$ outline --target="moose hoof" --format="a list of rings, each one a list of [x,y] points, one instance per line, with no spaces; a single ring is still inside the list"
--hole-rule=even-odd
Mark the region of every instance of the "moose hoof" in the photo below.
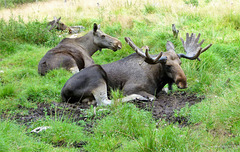
[[[148,97],[149,102],[150,101],[153,101],[157,98],[153,97]]]
[[[150,100],[146,98],[141,96],[142,97],[138,97],[135,99],[143,101],[147,101]]]
[[[71,73],[73,73],[74,74],[79,72],[79,71],[78,67],[74,67],[70,68]]]

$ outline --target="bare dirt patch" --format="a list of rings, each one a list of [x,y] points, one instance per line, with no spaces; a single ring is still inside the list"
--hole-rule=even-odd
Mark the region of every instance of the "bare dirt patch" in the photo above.
[[[158,100],[146,102],[140,101],[132,101],[138,108],[146,110],[151,111],[154,119],[158,120],[159,118],[164,119],[169,122],[174,122],[172,123],[178,122],[179,124],[186,125],[188,124],[188,118],[180,118],[174,116],[174,111],[179,110],[187,105],[191,106],[201,101],[205,97],[198,97],[194,94],[190,94],[185,92],[177,92],[169,94],[162,91],[157,99]],[[90,105],[82,103],[76,103],[72,104],[68,103],[61,103],[53,101],[51,104],[47,103],[39,103],[35,109],[34,108],[28,109],[28,114],[23,115],[19,113],[11,118],[18,121],[17,122],[24,124],[28,126],[33,122],[39,119],[45,118],[46,116],[57,117],[59,118],[64,117],[64,119],[69,119],[75,122],[77,122],[81,120],[85,120],[91,118],[86,114],[85,109],[90,109]],[[86,129],[89,131],[91,130],[92,124],[88,124]],[[0,117],[4,118],[4,114]],[[19,104],[19,108],[22,108]]]
[[[202,101],[205,97],[204,96],[198,97],[194,94],[190,94],[185,92],[176,92],[171,94],[167,94],[167,93],[163,91],[161,92],[160,92],[159,96],[156,101],[150,102],[146,102],[136,101],[132,102],[139,108],[144,109],[150,111],[152,111],[153,118],[154,118],[157,120],[161,118],[161,119],[165,119],[167,122],[174,123],[178,122],[181,126],[189,125],[188,118],[184,117],[175,117],[174,115],[175,111],[179,111],[182,108],[186,106],[186,105],[191,106]]]

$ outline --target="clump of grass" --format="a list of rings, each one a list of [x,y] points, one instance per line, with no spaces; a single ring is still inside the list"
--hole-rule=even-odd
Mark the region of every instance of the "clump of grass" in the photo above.
[[[4,98],[14,96],[16,92],[15,89],[14,85],[10,84],[12,85],[9,84],[8,85],[2,86],[0,86],[0,98]]]
[[[59,117],[57,116],[46,116],[46,119],[42,119],[35,122],[31,124],[31,126],[28,130],[29,132],[34,129],[38,127],[45,126],[49,126],[50,128],[46,130],[39,133],[36,137],[33,133],[32,136],[38,139],[40,141],[45,143],[54,145],[59,146],[71,148],[74,147],[74,144],[82,142],[85,142],[87,138],[86,137],[83,133],[83,130],[84,128],[71,121],[71,119],[72,118],[63,120],[63,117],[72,117],[70,116],[65,116],[67,115]]]
[[[94,130],[94,135],[92,135],[90,141],[88,146],[87,144],[86,150],[107,150],[111,150],[111,148],[116,146],[122,143],[126,142],[126,140],[132,140],[137,138],[145,134],[145,129],[148,128],[152,128],[153,126],[152,120],[150,116],[150,113],[142,111],[141,111],[136,108],[131,104],[124,104],[121,106],[119,106],[112,111],[110,115],[98,122],[98,124]],[[108,144],[106,144],[106,141],[108,141]]]
[[[190,4],[194,6],[198,6],[199,3],[198,0],[184,0],[185,4]]]
[[[27,88],[25,92],[26,92],[25,95],[27,100],[33,102],[41,102],[46,101],[49,96],[51,96],[53,99],[55,96],[55,99],[57,95],[55,93],[53,89],[51,89],[47,86],[43,87],[45,86],[40,87],[38,86],[32,86],[31,88],[31,86]]]
[[[147,14],[153,14],[157,12],[157,8],[154,4],[148,3],[144,5],[144,12]]]
[[[236,30],[240,30],[240,22],[239,17],[240,19],[240,14],[239,14],[235,12],[234,14],[232,10],[229,14],[225,14],[222,19],[223,19],[223,23],[227,25],[225,26],[231,26]]]

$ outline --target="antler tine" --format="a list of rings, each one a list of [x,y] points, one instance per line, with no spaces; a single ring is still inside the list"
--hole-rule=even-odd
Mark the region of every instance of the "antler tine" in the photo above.
[[[186,58],[191,60],[198,59],[200,62],[199,55],[204,52],[209,48],[210,48],[212,44],[210,44],[206,47],[203,50],[201,46],[203,44],[204,40],[204,38],[198,45],[198,42],[200,38],[201,34],[199,33],[196,39],[196,36],[193,32],[189,38],[189,33],[186,33],[186,42],[181,38],[182,43],[185,51],[186,52],[186,56],[185,54],[178,54],[180,58],[181,57]]]
[[[193,33],[191,33],[191,36],[189,38],[190,44],[194,38],[195,40],[195,34]]]
[[[161,57],[162,57],[163,52],[160,52],[156,58],[155,58],[153,62],[155,63],[159,62]]]
[[[209,45],[202,49],[201,52],[202,54],[204,52],[212,46],[212,44],[209,44]]]
[[[189,33],[186,33],[186,43],[190,42],[189,41]],[[184,41],[181,37],[182,42],[184,43]],[[183,44],[183,45],[184,45],[185,44]]]
[[[145,54],[147,58],[151,58],[150,54],[149,53],[150,50],[148,46],[143,47],[145,48]]]
[[[125,37],[125,41],[133,48],[136,53],[140,55],[140,56],[145,58],[146,57],[142,50],[143,49],[138,48],[132,41],[129,37]]]
[[[204,38],[199,44],[200,45],[202,45],[205,40]]]
[[[201,34],[199,33],[195,41],[195,43],[199,43],[198,42],[200,38]],[[203,40],[204,42],[204,39]],[[201,43],[200,44],[201,46]]]
[[[145,53],[143,53],[143,50],[136,46],[129,37],[125,37],[125,41],[135,50],[137,54],[144,58],[146,62],[150,64],[154,64],[158,63],[160,58],[161,58],[162,54],[162,52],[156,57],[152,57],[149,53],[150,48],[149,50],[148,46],[145,46]]]

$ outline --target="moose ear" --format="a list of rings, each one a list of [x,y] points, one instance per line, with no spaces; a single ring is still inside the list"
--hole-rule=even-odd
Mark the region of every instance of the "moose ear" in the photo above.
[[[100,31],[100,25],[99,23],[98,28]]]
[[[168,41],[166,45],[167,52],[168,51],[174,51],[175,50],[174,46],[172,42]]]
[[[60,16],[57,20],[58,23],[61,19],[61,18]]]
[[[98,28],[98,25],[95,23],[94,22],[93,30],[94,34],[97,30]]]

